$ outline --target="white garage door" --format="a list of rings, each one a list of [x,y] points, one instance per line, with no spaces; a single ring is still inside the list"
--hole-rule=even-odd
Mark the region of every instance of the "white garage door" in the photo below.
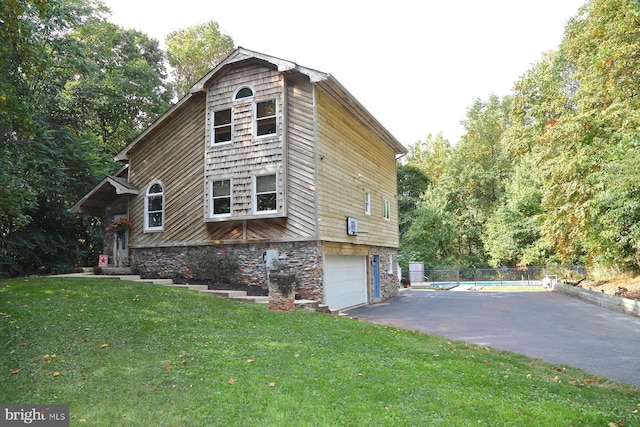
[[[366,256],[361,256],[326,255],[325,258],[324,274],[325,302],[331,309],[337,310],[365,303],[367,302],[366,280]]]

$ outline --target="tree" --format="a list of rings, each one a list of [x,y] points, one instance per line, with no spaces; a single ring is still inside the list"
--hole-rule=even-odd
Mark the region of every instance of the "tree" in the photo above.
[[[622,217],[620,207],[626,205],[624,217],[638,217],[635,200],[636,191],[631,183],[638,182],[639,175],[628,171],[622,181],[620,170],[629,166],[630,159],[637,159],[636,141],[638,140],[640,124],[638,88],[640,84],[640,61],[636,53],[640,48],[637,29],[640,25],[640,6],[636,1],[618,0],[593,0],[580,10],[579,15],[570,21],[555,61],[569,103],[562,115],[546,132],[549,144],[540,148],[540,164],[550,173],[544,187],[543,204],[549,208],[543,223],[543,231],[549,238],[564,261],[581,260],[588,263],[602,262],[639,270],[640,265],[634,261],[636,250],[632,242],[640,236],[626,237],[635,230]]]
[[[173,69],[173,85],[174,95],[178,98],[182,98],[196,81],[205,75],[225,58],[234,50],[234,43],[231,37],[221,33],[217,22],[211,21],[206,23],[171,32],[164,41],[167,47],[167,58],[170,65]]]
[[[73,37],[84,45],[82,53],[87,60],[74,69],[75,74],[65,85],[69,106],[88,135],[92,135],[106,152],[113,156],[141,131],[148,126],[168,108],[171,94],[166,88],[166,73],[164,63],[164,55],[157,41],[135,30],[126,30],[114,24],[98,20],[95,20],[74,30]]]
[[[72,29],[101,14],[103,9],[94,1],[78,2],[54,0],[29,2],[23,1],[5,2],[1,4],[0,49],[3,59],[0,63],[0,189],[0,272],[13,274],[56,270],[59,265],[70,262],[78,250],[76,232],[79,228],[79,220],[70,216],[66,209],[68,200],[79,196],[102,161],[84,141],[75,121],[66,113],[63,92],[71,57],[77,58],[78,44],[68,38]],[[39,255],[38,251],[48,251],[56,256],[47,258]],[[41,239],[43,232],[47,239]]]
[[[541,223],[544,212],[544,208],[541,203],[542,193],[542,174],[536,169],[534,157],[530,154],[522,157],[520,162],[516,165],[506,185],[504,201],[498,205],[493,213],[486,222],[483,242],[489,257],[488,264],[494,267],[505,265],[513,266],[544,265],[554,253],[542,234]]]
[[[421,169],[431,182],[436,182],[444,171],[446,163],[447,157],[451,151],[451,145],[448,140],[444,139],[442,133],[438,133],[435,137],[430,133],[424,141],[421,140],[409,146],[409,152],[406,158],[407,163],[412,164]]]
[[[405,165],[397,164],[396,171],[397,175],[398,193],[399,225],[400,234],[404,233],[412,222],[414,213],[420,203],[422,194],[428,187],[430,183],[429,179],[423,171],[417,166],[413,164],[409,164]]]

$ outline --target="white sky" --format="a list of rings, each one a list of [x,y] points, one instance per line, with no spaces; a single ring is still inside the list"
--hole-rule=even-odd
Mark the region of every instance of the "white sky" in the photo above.
[[[113,12],[109,20],[125,28],[135,28],[162,42],[171,31],[210,21],[217,21],[222,32],[232,37],[236,45],[332,74],[405,146],[439,132],[454,145],[465,131],[459,121],[466,119],[466,110],[476,98],[486,100],[491,93],[501,96],[511,93],[514,82],[541,58],[542,52],[558,48],[567,22],[588,0],[391,0],[326,0],[310,2],[290,0],[244,0],[240,1],[192,0],[161,2],[154,0],[102,0]]]

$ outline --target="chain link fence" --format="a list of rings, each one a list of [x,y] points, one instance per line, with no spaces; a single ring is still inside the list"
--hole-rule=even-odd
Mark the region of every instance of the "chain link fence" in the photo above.
[[[544,278],[551,275],[566,277],[585,277],[587,273],[583,266],[550,267],[540,266],[532,266],[524,268],[503,266],[498,268],[476,268],[472,267],[441,269],[425,269],[421,271],[417,270],[411,272],[411,282],[418,281],[436,286],[441,286],[451,284],[467,284],[471,285],[481,283],[501,284],[514,285],[541,285]]]

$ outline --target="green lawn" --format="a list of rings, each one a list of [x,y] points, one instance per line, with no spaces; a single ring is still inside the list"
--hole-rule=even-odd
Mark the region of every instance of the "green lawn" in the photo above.
[[[640,426],[640,390],[593,376],[582,371],[458,341],[302,310],[291,313],[272,313],[263,305],[230,301],[194,291],[126,281],[76,278],[31,278],[0,281],[0,403],[45,404],[70,404],[71,425],[124,426],[612,426]]]

